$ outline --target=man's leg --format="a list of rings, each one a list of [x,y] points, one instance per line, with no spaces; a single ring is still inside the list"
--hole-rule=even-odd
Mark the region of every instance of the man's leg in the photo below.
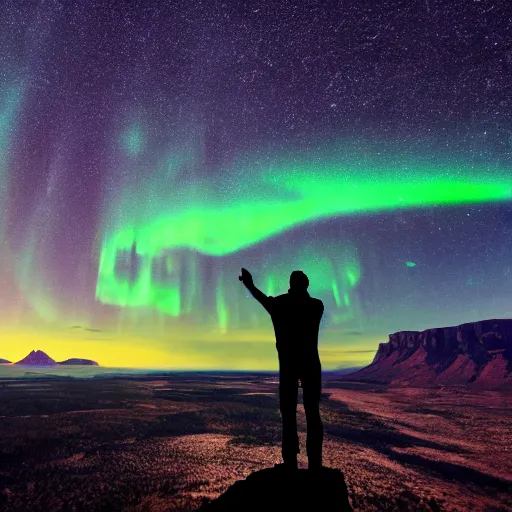
[[[299,441],[297,431],[297,423],[296,416],[298,389],[298,380],[296,373],[286,368],[280,368],[279,390],[280,408],[282,419],[282,452],[283,462],[291,467],[297,467],[297,455],[299,452]]]
[[[307,440],[306,444],[307,448],[308,463],[309,469],[317,469],[322,467],[323,426],[320,415],[319,407],[321,392],[321,368],[312,370],[308,370],[301,379],[303,391],[303,396],[304,406],[307,424]]]

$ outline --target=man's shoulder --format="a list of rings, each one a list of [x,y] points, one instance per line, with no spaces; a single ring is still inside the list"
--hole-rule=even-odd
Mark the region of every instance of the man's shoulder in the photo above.
[[[275,306],[280,307],[280,306],[285,307],[290,303],[290,298],[289,294],[285,293],[286,294],[282,294],[272,297],[272,301]]]
[[[283,293],[285,294],[278,295],[274,297],[272,296],[268,297],[270,298],[278,303],[284,303],[292,301],[293,299],[291,298],[289,293]],[[313,297],[309,297],[309,300],[316,306],[320,308],[324,307],[322,300]]]
[[[293,301],[293,299],[288,292],[284,294],[282,294],[275,297],[273,297],[273,299],[280,302],[284,302]],[[309,296],[309,301],[314,304],[318,307],[324,307],[322,300]]]
[[[311,297],[311,298],[315,305],[319,308],[324,308],[324,306],[323,301],[317,298]]]

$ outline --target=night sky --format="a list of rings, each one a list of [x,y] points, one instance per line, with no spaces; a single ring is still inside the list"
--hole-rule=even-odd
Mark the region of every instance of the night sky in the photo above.
[[[310,293],[325,302],[320,344],[324,368],[367,364],[389,333],[512,316],[512,8],[509,2],[445,0],[361,2],[305,1],[40,1],[6,0],[0,6],[0,357],[16,361],[39,348],[58,360],[74,357],[92,358],[107,366],[262,369],[278,367],[270,318],[237,279],[242,266],[248,268],[265,294],[286,293],[290,271],[302,268],[310,278]]]

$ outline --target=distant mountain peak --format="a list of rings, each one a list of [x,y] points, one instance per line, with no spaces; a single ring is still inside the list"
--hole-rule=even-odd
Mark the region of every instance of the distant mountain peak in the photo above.
[[[53,366],[57,365],[92,366],[100,366],[97,362],[89,359],[79,358],[71,358],[61,362],[57,362],[41,350],[32,350],[26,357],[13,364],[29,366]],[[9,363],[9,361],[0,359],[0,363]]]
[[[52,366],[57,364],[55,360],[50,357],[44,352],[40,350],[32,350],[26,357],[19,361],[14,363],[19,365],[38,366]]]

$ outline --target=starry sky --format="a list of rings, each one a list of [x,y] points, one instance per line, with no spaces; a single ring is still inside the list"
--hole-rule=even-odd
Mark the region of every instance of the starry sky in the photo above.
[[[102,365],[196,369],[276,369],[277,365],[271,319],[238,281],[241,266],[252,271],[256,285],[271,296],[287,292],[290,271],[303,269],[310,278],[310,293],[325,302],[320,338],[320,353],[325,369],[369,364],[377,347],[392,332],[451,325],[488,318],[512,317],[512,8],[507,0],[413,0],[372,2],[240,0],[114,1],[4,0],[0,10],[0,358],[17,361],[33,349],[43,350],[56,360],[77,357],[94,359]]]

